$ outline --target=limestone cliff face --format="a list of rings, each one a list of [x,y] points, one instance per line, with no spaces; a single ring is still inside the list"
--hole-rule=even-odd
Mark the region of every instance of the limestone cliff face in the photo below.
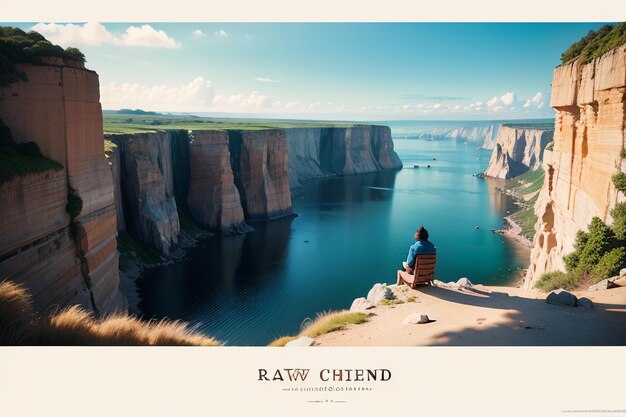
[[[189,135],[189,150],[190,180],[187,198],[187,202],[192,216],[202,226],[219,230],[224,233],[231,233],[241,231],[244,224],[244,214],[238,189],[235,185],[233,172],[231,167],[228,134],[224,131],[192,131]]]
[[[474,122],[469,124],[452,123],[448,126],[437,123],[425,123],[425,125],[417,128],[413,128],[410,132],[396,131],[397,134],[418,138],[424,138],[447,139],[467,141],[481,144],[481,148],[490,149],[494,148],[500,125],[498,122]]]
[[[373,172],[386,169],[396,169],[402,167],[402,163],[393,149],[393,144],[389,127],[385,126],[356,126],[351,128],[287,129],[287,134],[289,146],[289,169],[290,185],[292,189],[298,187],[301,181],[314,178],[337,175],[346,175]]]
[[[108,155],[117,189],[118,224],[128,230],[141,241],[165,252],[175,245],[180,231],[178,212],[183,208],[197,224],[225,234],[246,232],[252,230],[245,221],[265,220],[292,215],[291,189],[299,187],[302,180],[326,176],[352,174],[399,168],[403,165],[394,151],[389,127],[384,126],[359,126],[351,128],[312,128],[212,131],[172,131],[126,135],[109,135],[109,139],[118,145]]]
[[[496,178],[509,179],[519,175],[529,170],[535,170],[541,167],[541,163],[545,147],[552,141],[554,133],[554,129],[537,129],[530,127],[519,127],[507,125],[501,125],[489,165],[485,172],[485,175]]]
[[[371,144],[374,158],[378,163],[379,169],[385,170],[390,169],[397,169],[402,168],[402,163],[398,155],[394,150],[394,145],[391,136],[391,131],[389,127],[385,126],[372,126],[371,129],[372,135]]]
[[[118,290],[118,253],[116,249],[116,221],[113,184],[110,169],[104,156],[104,142],[102,132],[102,115],[99,100],[99,83],[97,73],[84,69],[81,63],[57,59],[48,61],[48,65],[20,65],[20,70],[26,74],[28,81],[19,81],[0,89],[0,117],[11,130],[15,141],[36,141],[44,156],[62,163],[64,167],[63,171],[31,174],[13,179],[2,185],[0,199],[8,204],[4,205],[0,217],[3,244],[0,250],[0,276],[22,283],[34,294],[35,305],[41,310],[53,305],[81,304],[100,313],[126,308],[125,299]],[[65,212],[68,195],[68,183],[82,202],[82,209],[79,215],[72,219]]]
[[[250,220],[269,219],[281,217],[292,214],[291,196],[288,175],[288,147],[285,131],[281,129],[261,130],[229,131],[229,144],[232,168],[234,173],[235,183],[239,191],[245,218]]]
[[[536,226],[535,246],[531,253],[531,260],[526,279],[526,286],[531,287],[544,272],[564,270],[563,256],[573,251],[577,230],[586,230],[592,218],[597,215],[607,223],[611,223],[610,212],[616,202],[621,202],[625,197],[613,187],[611,176],[620,170],[624,172],[626,167],[620,153],[626,143],[626,45],[622,45],[585,65],[575,61],[556,68],[553,75],[551,105],[556,111],[556,121],[553,151],[546,151],[544,155],[545,183],[535,207],[539,220]]]
[[[322,128],[292,128],[286,130],[288,145],[288,171],[290,188],[294,189],[300,186],[300,181],[308,179],[323,177],[327,175],[321,168],[320,157],[320,145]]]
[[[128,135],[114,135],[109,138],[117,145],[120,153],[120,163],[122,167],[121,184],[122,189],[120,194],[123,200],[124,216],[127,229],[139,240],[165,253],[169,253],[172,248],[177,244],[180,227],[173,185],[172,162],[169,134],[165,132],[157,132]]]
[[[122,168],[121,151],[116,145],[113,149],[107,151],[106,154],[110,166],[114,188],[114,196],[116,212],[117,229],[120,231],[126,231],[126,224],[124,214],[124,199],[122,193]]]

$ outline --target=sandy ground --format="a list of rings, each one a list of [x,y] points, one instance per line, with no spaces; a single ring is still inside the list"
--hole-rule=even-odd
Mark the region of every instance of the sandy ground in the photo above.
[[[489,287],[478,285],[471,288],[454,289],[430,286],[424,286],[414,290],[404,286],[394,290],[399,299],[407,300],[411,296],[416,300],[392,306],[378,306],[370,310],[370,321],[360,325],[352,325],[341,331],[326,334],[316,339],[316,345],[325,346],[406,346],[429,345],[460,346],[547,346],[590,345],[626,345],[626,287],[592,292],[574,292],[579,298],[586,297],[592,300],[595,306],[589,308],[549,305],[545,300],[547,294],[513,287]],[[404,324],[404,320],[413,313],[427,314],[433,322],[426,324]]]

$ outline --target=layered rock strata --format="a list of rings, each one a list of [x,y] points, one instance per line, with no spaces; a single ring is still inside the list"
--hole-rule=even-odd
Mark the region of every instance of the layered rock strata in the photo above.
[[[301,181],[309,179],[329,176],[365,173],[389,169],[398,169],[402,167],[402,163],[393,149],[393,143],[389,127],[385,126],[368,125],[348,128],[312,128],[286,129],[289,148],[289,181],[292,189],[298,188]]]
[[[117,145],[120,156],[122,191],[118,194],[122,195],[126,228],[139,240],[167,254],[178,242],[180,227],[176,201],[174,194],[172,167],[172,161],[169,134],[164,132],[111,136],[111,140]]]
[[[291,189],[299,187],[301,180],[328,176],[353,174],[400,168],[402,164],[394,151],[389,128],[384,126],[356,126],[351,128],[312,128],[212,131],[172,131],[126,135],[110,135],[109,139],[118,146],[108,153],[114,178],[119,187],[118,222],[140,241],[164,252],[175,245],[180,228],[179,213],[184,211],[199,225],[224,234],[243,233],[253,230],[245,221],[274,219],[292,214]]]
[[[65,168],[59,172],[34,173],[12,179],[2,185],[0,198],[5,203],[0,219],[4,244],[0,250],[0,278],[7,278],[25,285],[34,295],[35,306],[41,310],[53,305],[62,306],[78,303],[100,314],[126,308],[125,299],[118,290],[118,253],[116,249],[116,220],[113,183],[110,170],[105,158],[98,76],[95,72],[86,70],[81,62],[57,59],[48,61],[48,65],[19,65],[19,69],[26,75],[27,81],[18,81],[0,89],[0,117],[11,130],[16,142],[35,141],[39,146],[43,155],[61,163]],[[72,218],[64,212],[69,190],[83,204],[80,212]]]
[[[223,131],[190,131],[189,150],[190,180],[187,197],[187,203],[192,217],[202,226],[228,233],[243,231],[244,225],[244,214],[239,192],[234,182],[234,177],[230,162],[229,142],[227,133]]]
[[[501,125],[495,145],[488,167],[484,175],[496,178],[509,179],[522,174],[529,170],[535,170],[541,167],[541,163],[546,146],[553,140],[554,129],[541,129],[529,127],[519,127],[507,125]]]
[[[242,205],[246,219],[253,220],[277,218],[292,214],[291,196],[288,175],[288,149],[285,131],[280,129],[273,130],[256,130],[234,131],[229,132],[230,141],[231,163],[235,178],[235,183],[240,193]]]
[[[577,230],[586,230],[592,218],[596,216],[611,224],[610,212],[616,203],[624,200],[624,195],[615,189],[611,178],[616,172],[626,172],[626,165],[620,154],[626,144],[626,45],[623,45],[584,65],[577,60],[557,67],[553,76],[551,105],[556,111],[556,124],[553,150],[544,152],[544,167],[546,179],[535,208],[538,219],[535,242],[525,283],[529,288],[546,272],[564,269],[563,256],[573,251]]]

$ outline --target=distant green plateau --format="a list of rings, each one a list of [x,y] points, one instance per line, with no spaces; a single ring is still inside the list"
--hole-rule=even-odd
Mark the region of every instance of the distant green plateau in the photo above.
[[[120,114],[103,111],[104,134],[127,134],[151,132],[166,130],[256,130],[290,128],[354,127],[362,124],[350,122],[321,121],[266,119],[211,118],[188,115],[178,115],[164,114],[154,115]]]

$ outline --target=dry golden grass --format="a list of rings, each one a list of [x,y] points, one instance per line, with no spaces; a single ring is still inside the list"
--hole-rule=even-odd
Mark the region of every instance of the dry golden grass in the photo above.
[[[283,347],[288,343],[293,340],[297,339],[300,336],[284,336],[275,340],[268,345],[270,347]]]
[[[24,288],[7,281],[0,282],[0,341],[7,341],[7,343],[2,343],[13,345],[27,343],[32,339],[36,322],[36,316],[32,307],[30,297]]]
[[[300,337],[309,337],[314,338],[327,333],[343,329],[346,325],[353,324],[361,324],[368,320],[366,314],[358,312],[341,311],[335,312],[327,312],[319,313],[315,319],[309,322],[297,336],[284,336],[273,341],[269,346],[274,347],[282,347],[287,343]]]
[[[22,345],[26,344],[41,345],[155,345],[176,346],[219,346],[219,342],[200,333],[183,322],[163,320],[146,322],[124,313],[119,313],[100,319],[94,318],[92,314],[78,306],[72,306],[47,318],[40,318],[35,314],[27,292],[21,287],[11,282],[0,282],[0,345]]]

